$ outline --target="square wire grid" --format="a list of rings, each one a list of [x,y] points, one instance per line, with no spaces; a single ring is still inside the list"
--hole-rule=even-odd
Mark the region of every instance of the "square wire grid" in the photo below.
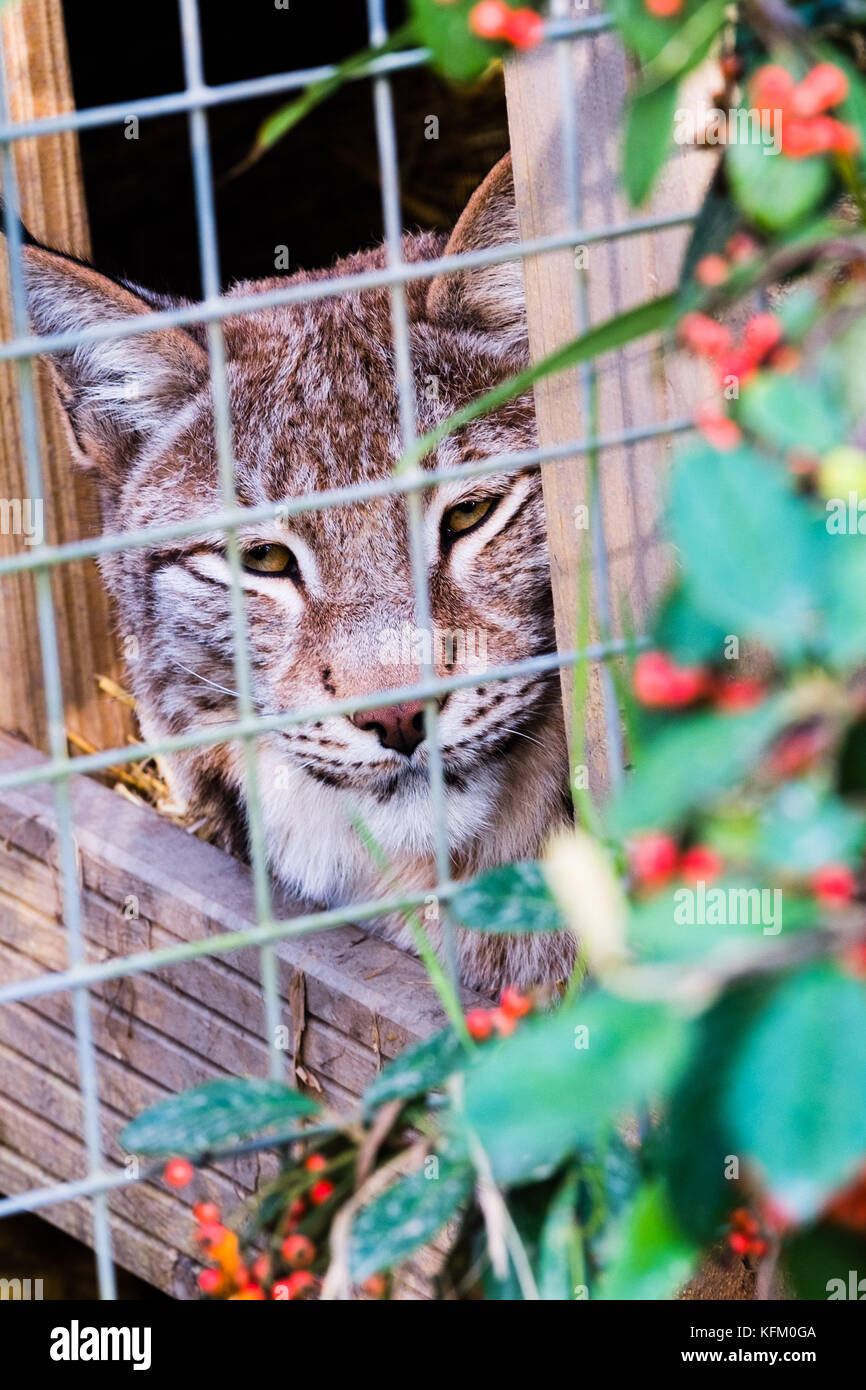
[[[544,37],[558,42],[557,69],[561,102],[564,168],[576,175],[567,185],[568,227],[555,235],[409,265],[401,261],[401,200],[390,74],[425,63],[429,55],[423,47],[382,55],[355,76],[372,81],[387,260],[386,267],[225,301],[221,293],[207,110],[216,105],[301,89],[336,72],[333,65],[211,87],[204,80],[198,0],[178,0],[186,87],[179,93],[21,122],[9,122],[4,66],[0,61],[0,167],[6,200],[13,338],[0,344],[0,361],[14,361],[20,395],[25,474],[30,497],[44,496],[32,359],[39,354],[189,323],[206,324],[223,509],[208,517],[53,546],[43,541],[23,554],[0,559],[0,576],[33,571],[51,753],[48,763],[0,775],[0,791],[39,782],[54,783],[68,968],[0,987],[0,1004],[71,991],[88,1169],[87,1176],[0,1199],[0,1217],[90,1197],[100,1298],[116,1298],[108,1195],[114,1188],[153,1177],[161,1165],[130,1174],[107,1170],[103,1162],[98,1085],[88,989],[94,983],[258,945],[271,1076],[282,1078],[286,1057],[276,1045],[280,1014],[274,943],[286,937],[365,920],[389,910],[423,905],[427,894],[409,894],[281,920],[274,915],[259,799],[255,736],[365,706],[364,694],[328,706],[263,717],[254,714],[237,530],[240,524],[403,493],[408,514],[417,629],[431,631],[430,595],[423,548],[423,493],[454,474],[415,465],[381,480],[246,509],[237,505],[222,320],[230,316],[372,288],[389,287],[403,451],[416,439],[416,413],[405,288],[413,280],[689,223],[693,214],[647,217],[597,229],[581,228],[577,173],[580,157],[570,40],[592,37],[613,25],[605,14],[571,17],[569,0],[554,0]],[[70,333],[32,337],[26,307],[13,145],[19,139],[124,122],[132,105],[141,119],[188,112],[204,299],[197,304]],[[225,530],[230,571],[238,718],[223,726],[70,759],[67,749],[59,652],[51,589],[53,567],[129,548],[152,545],[214,529]],[[236,740],[243,743],[256,923],[250,930],[87,964],[69,778],[158,754]],[[376,693],[381,705],[421,698],[425,705],[439,900],[446,905],[452,892],[437,696],[477,683],[477,674],[438,679],[428,656],[416,685]],[[475,478],[634,444],[689,429],[689,420],[668,420],[646,426],[498,456],[464,467],[460,476]],[[613,781],[623,773],[621,736],[612,676],[605,659],[623,652],[625,642],[608,640],[581,649],[551,653],[485,671],[485,683],[591,661],[601,665],[606,734]],[[601,629],[610,632],[610,591],[600,494],[590,514],[593,588]],[[379,47],[387,37],[385,0],[366,0],[370,45]],[[459,984],[454,930],[446,909],[442,916],[445,962],[453,985]],[[580,331],[588,326],[585,282],[575,273]],[[584,404],[592,392],[592,364],[579,371]],[[231,1150],[237,1154],[262,1146],[254,1141]]]

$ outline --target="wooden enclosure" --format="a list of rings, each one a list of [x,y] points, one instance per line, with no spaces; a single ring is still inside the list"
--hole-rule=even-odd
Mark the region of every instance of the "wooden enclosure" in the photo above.
[[[267,1067],[258,954],[249,950],[101,983],[91,991],[106,1162],[123,1164],[116,1136],[129,1118],[154,1101],[219,1073],[264,1075]],[[83,777],[72,784],[88,952],[94,961],[247,927],[255,921],[250,873],[233,858]],[[442,1024],[438,1002],[420,962],[350,926],[277,945],[281,1001],[296,1079],[338,1106],[350,1105],[385,1061]],[[69,994],[58,994],[0,1007],[0,1192],[15,1193],[84,1175],[86,1164]],[[23,980],[67,966],[50,784],[0,794],[0,979]],[[119,674],[108,605],[93,564],[58,571],[54,586],[69,731],[98,749],[123,744],[131,731],[120,706],[101,697],[94,676]],[[614,612],[626,598],[639,619],[665,568],[655,529],[667,442],[655,442],[606,454],[602,472]],[[560,232],[565,225],[562,153],[557,141],[556,46],[508,68],[508,103],[522,236]],[[0,583],[0,731],[0,771],[41,760],[46,739],[32,579],[19,575]],[[187,1201],[159,1185],[120,1187],[110,1198],[115,1257],[120,1264],[176,1297],[194,1297],[195,1260]],[[626,81],[625,63],[616,39],[604,34],[575,46],[575,76],[583,112],[593,112],[594,142],[582,175],[583,226],[612,225],[631,216],[615,186],[617,129]],[[25,0],[3,14],[14,116],[47,115],[71,108],[60,0]],[[24,215],[38,236],[74,252],[87,254],[87,224],[74,136],[67,134],[18,144],[15,154]],[[681,230],[598,244],[590,252],[589,305],[593,323],[673,285],[686,234]],[[690,392],[680,366],[642,344],[602,364],[602,432],[655,422],[686,410]],[[544,480],[559,643],[572,647],[580,553],[589,533],[574,527],[575,508],[587,497],[587,460],[579,456],[545,468]],[[98,531],[98,513],[86,480],[72,479],[60,419],[39,369],[49,540],[71,540]],[[576,334],[574,250],[529,260],[525,272],[533,355],[539,357]],[[583,437],[588,429],[574,372],[543,383],[536,391],[541,445]],[[0,366],[0,496],[24,495],[14,366]],[[207,1192],[231,1211],[268,1170],[269,1157],[252,1156],[207,1172]],[[695,172],[680,160],[651,209],[660,213],[697,207],[709,168]],[[602,792],[608,783],[600,693],[596,681],[587,714],[587,753],[593,785]],[[91,1241],[88,1202],[45,1207],[41,1214],[85,1242]],[[402,1297],[421,1297],[432,1252],[405,1273]],[[5,268],[0,273],[0,330],[11,333]],[[570,673],[562,677],[570,716]]]
[[[91,990],[106,1164],[123,1166],[126,1158],[116,1139],[127,1120],[161,1098],[219,1074],[267,1075],[258,951],[250,950],[182,963],[169,969],[106,981]],[[74,779],[74,813],[89,960],[95,961],[248,928],[255,922],[250,874],[235,859],[87,778]],[[288,1033],[290,1066],[298,1083],[337,1107],[349,1108],[386,1060],[445,1023],[421,962],[355,928],[348,927],[279,943],[277,950],[282,1017]],[[84,1176],[87,1168],[69,993],[59,993],[0,1007],[0,1191],[10,1194]],[[43,784],[0,795],[0,979],[15,982],[64,968],[67,961],[51,787]],[[147,1182],[122,1188],[110,1197],[115,1258],[121,1265],[176,1297],[195,1297],[193,1225],[185,1196]],[[206,1170],[203,1188],[229,1212],[276,1163],[271,1155],[253,1155]],[[44,1208],[42,1215],[85,1242],[91,1240],[87,1200]],[[40,761],[43,754],[0,735],[0,771]],[[405,1277],[403,1297],[422,1297],[424,1260]],[[466,1006],[490,1002],[465,991]]]

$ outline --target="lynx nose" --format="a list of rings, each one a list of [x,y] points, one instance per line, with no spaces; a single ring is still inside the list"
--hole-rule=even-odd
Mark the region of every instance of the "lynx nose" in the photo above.
[[[352,721],[359,729],[375,732],[382,746],[410,756],[425,737],[424,704],[420,701],[410,701],[386,707],[356,711],[351,717]]]

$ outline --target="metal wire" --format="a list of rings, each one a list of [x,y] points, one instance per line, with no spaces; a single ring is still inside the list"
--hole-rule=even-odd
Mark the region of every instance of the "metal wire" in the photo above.
[[[92,1201],[94,1246],[101,1298],[116,1297],[107,1194],[153,1175],[149,1170],[132,1177],[103,1167],[98,1082],[88,992],[93,985],[251,946],[259,948],[270,1074],[281,1075],[285,1061],[276,1044],[280,1005],[274,944],[284,939],[427,903],[429,894],[406,894],[285,919],[274,917],[258,783],[256,737],[329,715],[349,714],[369,703],[369,693],[323,706],[263,716],[255,714],[237,534],[240,524],[402,494],[406,498],[417,627],[432,633],[428,569],[424,548],[422,493],[454,475],[449,470],[414,468],[385,479],[245,509],[237,505],[223,334],[223,320],[277,306],[387,287],[391,297],[395,368],[403,451],[414,443],[417,423],[405,287],[415,280],[601,241],[676,228],[692,220],[691,213],[641,218],[601,228],[581,228],[576,179],[569,179],[568,226],[555,235],[409,265],[401,257],[402,217],[390,75],[422,65],[430,55],[423,47],[375,57],[351,78],[372,80],[387,257],[385,268],[236,297],[221,295],[207,113],[213,106],[301,89],[337,73],[333,64],[212,87],[204,81],[197,0],[178,0],[185,73],[183,92],[21,122],[9,121],[0,70],[0,156],[6,205],[14,336],[0,345],[0,361],[12,360],[18,376],[25,470],[31,497],[44,495],[31,361],[38,354],[194,323],[207,324],[216,440],[223,508],[207,517],[58,545],[44,542],[0,561],[0,576],[34,573],[50,741],[49,760],[0,775],[0,791],[41,783],[54,784],[65,921],[69,944],[67,969],[0,987],[0,1005],[71,991],[88,1169],[84,1177],[0,1199],[0,1217],[83,1198]],[[185,112],[189,118],[203,291],[201,303],[40,338],[28,333],[13,145],[21,139],[124,122],[132,112],[142,120]],[[61,564],[213,532],[226,536],[230,569],[237,717],[225,725],[72,758],[67,753],[59,652],[51,592],[51,571]],[[154,756],[238,739],[244,749],[255,921],[248,929],[94,963],[87,963],[69,778]],[[457,983],[456,946],[446,904],[457,886],[451,881],[442,756],[438,733],[439,699],[449,692],[477,684],[477,674],[439,677],[427,658],[416,683],[375,693],[378,705],[421,699],[426,712],[437,881],[446,964]],[[601,664],[609,758],[616,777],[623,762],[618,716],[607,660],[637,645],[611,639],[608,581],[600,495],[592,512],[593,581],[602,639],[578,651],[552,652],[485,671],[485,683],[552,670],[586,660]],[[670,420],[625,430],[501,455],[463,467],[461,477],[478,478],[616,449],[692,428],[689,420]],[[565,168],[576,173],[580,153],[567,42],[560,48]],[[612,26],[604,13],[575,19],[557,2],[544,36],[555,41],[592,37]],[[387,39],[384,0],[366,0],[370,41],[375,48]],[[582,286],[577,282],[579,323],[588,322]],[[584,390],[591,385],[591,370],[583,371]]]

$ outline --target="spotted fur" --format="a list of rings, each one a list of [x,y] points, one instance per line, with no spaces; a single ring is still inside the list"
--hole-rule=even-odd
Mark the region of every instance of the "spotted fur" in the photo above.
[[[227,318],[224,331],[239,501],[251,506],[388,477],[402,450],[389,292],[377,289]],[[254,707],[263,714],[325,706],[330,702],[418,682],[414,602],[405,498],[392,496],[240,527],[240,548],[280,542],[298,560],[296,578],[244,573],[243,586]],[[426,740],[408,757],[341,714],[318,719],[257,740],[260,793],[269,860],[276,879],[312,902],[334,907],[378,896],[398,883],[422,892],[436,882]],[[107,530],[201,518],[222,507],[205,329],[167,329],[56,354],[51,362],[79,464],[98,471]],[[553,650],[554,630],[541,487],[537,468],[474,482],[460,476],[464,463],[536,444],[533,402],[528,394],[445,440],[423,466],[451,471],[453,480],[423,495],[425,548],[435,630],[486,640],[486,662],[494,667]],[[459,644],[442,652],[437,668],[443,676],[476,670],[479,684],[447,695],[439,716],[453,872],[458,877],[539,852],[549,832],[568,818],[565,742],[556,674],[487,682]],[[101,570],[117,606],[121,634],[138,642],[129,673],[148,739],[223,724],[237,717],[229,577],[224,535],[215,532],[105,557]],[[406,291],[419,432],[431,426],[526,363],[527,345],[519,262],[410,284]],[[25,249],[31,318],[40,333],[62,332],[162,307],[141,289],[116,284],[59,253],[32,244]],[[573,955],[567,937],[498,938],[460,931],[459,950],[465,982],[486,989],[564,976]],[[172,761],[179,788],[192,804],[216,818],[226,847],[246,853],[245,783],[237,745],[185,751]],[[510,166],[506,159],[474,196],[449,240],[431,233],[406,236],[401,251],[407,262],[517,240]],[[441,522],[445,509],[483,495],[497,501],[478,529],[444,546]],[[294,275],[298,284],[384,267],[382,248],[344,258],[326,271]],[[356,829],[360,816],[392,866],[382,875]],[[388,917],[373,928],[411,948],[405,921]],[[229,295],[248,295],[287,283],[278,279],[236,285]]]

